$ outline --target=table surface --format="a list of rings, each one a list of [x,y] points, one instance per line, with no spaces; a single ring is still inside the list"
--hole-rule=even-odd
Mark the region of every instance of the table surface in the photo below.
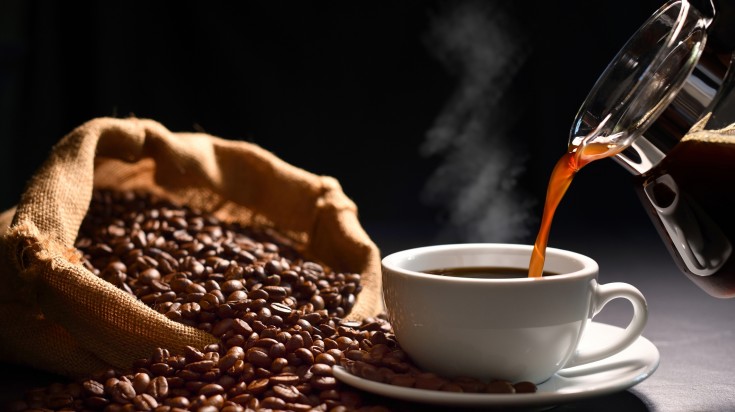
[[[659,367],[651,377],[627,391],[559,408],[564,411],[594,410],[599,411],[625,410],[630,411],[718,411],[735,410],[735,394],[733,383],[735,376],[735,321],[735,300],[714,298],[706,294],[680,272],[658,238],[646,237],[627,243],[623,240],[612,247],[591,245],[586,252],[600,263],[600,283],[621,281],[633,284],[646,296],[649,308],[649,319],[643,335],[656,345],[661,355]],[[599,321],[624,326],[632,312],[623,301],[612,302],[595,318]]]
[[[609,238],[606,244],[579,241],[578,243],[561,241],[553,246],[574,250],[592,257],[600,264],[600,283],[621,281],[633,284],[646,296],[649,307],[649,320],[643,335],[658,347],[661,357],[660,366],[651,377],[628,390],[559,406],[553,410],[566,412],[577,411],[716,411],[735,410],[735,392],[732,385],[735,380],[735,300],[714,299],[702,291],[678,271],[661,242],[656,238],[645,233],[637,238]],[[3,369],[0,402],[19,398],[25,390],[54,382],[58,377],[12,365],[1,365]],[[594,320],[624,327],[632,312],[626,301],[612,301]],[[392,243],[379,229],[374,236],[384,253],[412,244],[410,242]],[[446,409],[419,405],[401,404],[401,409],[430,410],[442,410]],[[414,239],[417,246],[420,239]]]

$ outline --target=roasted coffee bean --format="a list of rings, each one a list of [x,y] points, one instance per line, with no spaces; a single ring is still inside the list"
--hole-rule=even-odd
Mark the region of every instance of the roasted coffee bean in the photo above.
[[[220,395],[224,393],[225,389],[219,384],[212,383],[203,386],[199,390],[199,394],[208,397],[208,398],[215,395]]]
[[[233,367],[235,365],[238,360],[242,360],[242,358],[238,359],[237,355],[229,353],[224,356],[225,357],[220,358],[218,366],[220,370],[226,371]]]
[[[223,335],[227,332],[233,329],[234,327],[235,320],[231,318],[225,318],[215,323],[212,328],[211,332],[215,337],[219,337]]]
[[[290,307],[282,303],[276,302],[272,303],[271,303],[270,307],[273,314],[282,316],[286,316],[290,315],[292,311]]]
[[[312,365],[314,362],[314,356],[312,352],[312,351],[306,348],[299,348],[294,351],[294,353],[297,358],[301,360],[304,364],[308,365]]]
[[[244,394],[239,394],[235,396],[231,399],[232,401],[233,402],[239,405],[244,406],[248,405],[253,398],[253,397],[254,396],[249,393],[242,393]]]
[[[191,363],[186,365],[186,369],[190,370],[197,373],[204,373],[212,369],[216,363],[211,360],[203,360]]]
[[[63,393],[55,393],[47,395],[46,404],[50,409],[59,409],[71,406],[74,401],[74,397],[70,394],[61,392]]]
[[[281,373],[270,378],[269,381],[274,384],[291,385],[298,383],[300,379],[298,375],[291,373]]]
[[[515,388],[511,382],[499,380],[495,380],[487,384],[485,392],[490,393],[515,393]]]
[[[101,396],[104,394],[105,390],[104,386],[100,382],[93,380],[83,380],[82,386],[84,390],[86,395],[93,396]]]
[[[102,409],[110,404],[110,400],[104,397],[98,396],[92,396],[84,399],[84,403],[88,408],[95,409]]]
[[[190,402],[188,398],[184,396],[178,396],[171,398],[167,398],[164,402],[164,404],[173,408],[188,409],[190,405]]]
[[[268,389],[270,383],[269,379],[265,379],[261,378],[262,379],[257,379],[252,381],[247,387],[248,392],[255,395],[260,394],[264,392]]]
[[[283,357],[278,357],[273,360],[273,361],[270,366],[270,371],[276,374],[283,372],[283,371],[289,364],[287,359]]]
[[[259,404],[262,408],[271,409],[282,410],[286,407],[286,403],[283,399],[273,396],[267,397]]]
[[[311,379],[311,383],[313,387],[319,390],[327,390],[334,389],[337,385],[336,378],[329,376],[315,376]]]
[[[261,289],[268,293],[269,298],[275,300],[280,300],[286,297],[287,294],[286,289],[280,286],[275,286],[269,285],[264,287]]]
[[[156,363],[150,366],[150,370],[153,375],[158,376],[166,376],[171,372],[172,368],[166,363],[160,362],[162,363]]]
[[[126,381],[116,381],[110,388],[108,392],[112,400],[118,403],[122,404],[130,402],[136,395],[135,390],[130,382]]]
[[[346,352],[345,355],[346,358],[353,361],[362,361],[367,358],[368,354],[367,352],[359,349],[351,349]]]
[[[168,395],[169,389],[169,381],[166,377],[159,376],[152,379],[148,385],[145,391],[148,394],[159,400],[165,399]],[[168,379],[173,379],[172,377]]]
[[[513,383],[514,390],[515,388],[515,393],[534,393],[537,391],[537,387],[534,383],[526,381],[521,381],[523,382],[518,382],[514,384]]]
[[[150,383],[151,379],[147,373],[136,373],[133,378],[132,381],[133,388],[135,389],[136,393],[140,393],[144,392]]]
[[[315,361],[317,364],[325,364],[329,366],[332,366],[336,364],[336,360],[335,359],[331,354],[325,353],[320,353],[320,354],[316,356]]]
[[[291,385],[287,386],[282,384],[275,384],[272,389],[278,397],[282,399],[287,402],[291,402],[295,401],[299,399],[301,394],[295,386]]]
[[[431,373],[422,372],[417,368],[409,363],[406,354],[398,345],[393,335],[384,331],[384,322],[379,320],[373,321],[366,319],[367,324],[361,329],[378,329],[370,334],[369,339],[359,341],[367,350],[346,349],[353,344],[343,336],[338,337],[335,343],[345,348],[340,364],[352,373],[371,380],[388,383],[399,386],[414,387],[424,389],[456,392],[521,393],[531,393],[537,390],[536,385],[529,382],[520,382],[514,385],[506,381],[494,381],[488,384],[476,379],[461,377],[450,380],[444,379]],[[321,371],[316,363],[312,369],[316,375]]]
[[[247,359],[249,363],[256,367],[269,367],[272,361],[265,349],[258,347],[251,347],[247,352]]]
[[[132,402],[135,407],[137,411],[150,411],[158,407],[158,403],[155,398],[150,395],[146,393],[142,393],[144,394],[136,395],[132,400]]]

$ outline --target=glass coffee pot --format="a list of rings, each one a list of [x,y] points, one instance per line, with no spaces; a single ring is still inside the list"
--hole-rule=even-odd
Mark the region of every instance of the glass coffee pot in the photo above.
[[[735,65],[735,2],[722,1],[694,3],[686,0],[675,0],[665,4],[636,32],[612,61],[594,86],[577,115],[570,134],[570,148],[599,143],[615,149],[614,159],[635,175],[634,180],[642,202],[681,270],[693,281],[711,295],[719,297],[735,297]]]

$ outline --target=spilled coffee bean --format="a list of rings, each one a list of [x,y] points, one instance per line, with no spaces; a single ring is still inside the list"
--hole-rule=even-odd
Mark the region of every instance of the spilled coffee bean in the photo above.
[[[360,340],[359,349],[350,349],[346,351],[340,363],[348,372],[368,380],[405,387],[451,392],[484,393],[533,393],[537,391],[536,385],[530,382],[522,382],[514,383],[507,381],[497,380],[486,383],[478,379],[467,377],[461,377],[450,379],[444,378],[432,373],[423,371],[413,364],[398,344],[393,333],[373,332],[368,340]]]

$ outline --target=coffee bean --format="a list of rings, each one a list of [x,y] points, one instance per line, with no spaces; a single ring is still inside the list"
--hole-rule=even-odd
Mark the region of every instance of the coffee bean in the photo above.
[[[229,295],[236,291],[240,291],[245,287],[240,279],[232,279],[224,282],[221,286],[222,292]],[[237,268],[241,267],[233,264],[228,272],[232,272],[236,270],[231,268]],[[225,276],[228,277],[228,275],[226,272]],[[233,276],[231,273],[229,276]],[[241,274],[238,276],[242,276]]]
[[[241,319],[235,319],[234,321],[233,328],[236,332],[243,335],[244,336],[249,336],[253,333],[253,329],[252,328],[245,320]]]
[[[184,396],[178,396],[171,398],[167,398],[164,402],[164,404],[173,408],[188,409],[190,405],[190,402],[188,398]]]
[[[308,365],[312,365],[314,362],[314,356],[310,349],[303,348],[299,348],[294,351],[294,353],[297,358],[301,360],[304,364]]]
[[[270,304],[270,306],[273,313],[282,316],[286,316],[290,315],[292,311],[290,307],[282,303],[276,302]]]
[[[260,394],[264,392],[268,389],[270,381],[268,379],[260,378],[262,379],[253,380],[247,387],[248,392],[255,395]]]
[[[289,366],[289,364],[288,359],[287,359],[283,357],[278,357],[274,359],[269,368],[270,371],[276,374],[283,372],[284,369]]]
[[[265,286],[261,289],[266,292],[267,292],[270,299],[279,300],[280,300],[286,297],[287,294],[286,289],[280,286],[274,286],[268,285],[270,286]]]
[[[152,379],[146,389],[146,393],[150,395],[159,400],[164,399],[168,396],[169,388],[169,381],[166,377],[159,376]]]
[[[132,402],[135,407],[137,411],[150,411],[158,407],[158,402],[150,395],[146,393],[142,393],[144,394],[136,395],[132,400]]]
[[[315,376],[311,379],[311,383],[313,387],[319,390],[327,390],[336,388],[337,383],[335,378],[330,376]]]
[[[82,386],[87,396],[103,396],[105,389],[101,383],[94,380],[83,380]]]
[[[117,381],[110,387],[109,392],[111,399],[116,402],[122,404],[130,402],[136,395],[135,390],[130,382],[126,381]]]
[[[287,352],[286,348],[284,344],[279,342],[277,342],[272,345],[271,346],[269,350],[269,356],[272,358],[281,358],[285,356]]]
[[[155,268],[150,267],[142,271],[138,276],[138,281],[143,283],[145,285],[151,285],[152,282],[157,282],[161,279],[161,275],[159,271]]]
[[[260,404],[261,408],[272,409],[281,410],[285,408],[286,403],[283,399],[276,397],[270,396],[272,397],[266,397]]]
[[[311,371],[314,375],[321,376],[332,376],[332,367],[323,363],[317,363],[312,366]]]
[[[236,355],[229,353],[224,356],[225,357],[220,358],[220,360],[218,366],[220,370],[226,371],[233,367],[239,359],[238,359],[237,355]]]
[[[199,373],[204,373],[210,370],[215,366],[215,362],[211,360],[202,360],[200,361],[194,362],[187,364],[186,368],[194,372]]]
[[[346,358],[355,361],[362,361],[368,357],[368,353],[365,351],[357,349],[350,349],[352,350],[348,350],[345,354]]]
[[[537,387],[534,383],[526,381],[522,381],[524,382],[518,382],[513,385],[514,389],[515,389],[515,393],[534,393],[537,391]]]
[[[277,396],[287,402],[291,402],[295,401],[299,399],[301,394],[295,386],[291,385],[276,384],[272,388],[276,395]]]
[[[485,383],[473,378],[465,377],[457,377],[452,381],[457,384],[462,388],[464,392],[470,392],[472,393],[483,392],[486,386]]]
[[[49,408],[54,409],[60,409],[72,405],[74,401],[74,397],[70,394],[66,393],[57,393],[53,394],[49,394],[46,400],[46,404]]]
[[[110,404],[110,400],[104,397],[98,396],[91,396],[84,399],[84,404],[88,407],[92,409],[102,409],[106,407],[106,406]]]
[[[136,393],[143,393],[148,386],[151,380],[150,375],[143,373],[136,373],[133,378],[132,383],[134,389]]]
[[[329,366],[332,366],[336,364],[336,360],[335,359],[331,354],[325,353],[320,353],[320,354],[316,356],[315,361],[317,364],[325,364]]]
[[[276,375],[269,378],[269,381],[274,384],[291,385],[298,383],[300,379],[298,375],[291,373],[283,373]]]
[[[211,331],[212,335],[218,337],[224,335],[228,331],[233,329],[234,327],[235,320],[231,318],[226,318],[221,320],[214,324]]]
[[[265,349],[258,347],[251,347],[247,352],[247,360],[253,365],[257,367],[266,367],[270,365],[272,361],[269,356]]]
[[[198,412],[219,412],[219,410],[217,406],[213,405],[202,405],[195,410]]]
[[[273,338],[266,337],[268,333],[266,329],[260,334],[261,338],[256,341],[255,346],[258,347],[262,348],[267,349],[271,348],[272,346],[279,343],[278,341]]]
[[[156,363],[151,365],[150,368],[151,373],[156,376],[165,376],[169,374],[172,369],[168,364],[162,362],[160,363]]]
[[[249,393],[242,393],[244,394],[239,394],[231,398],[232,402],[241,406],[245,406],[249,404],[253,397],[254,396]]]
[[[490,393],[515,393],[515,389],[512,383],[507,381],[496,380],[489,383],[488,382],[485,392]]]
[[[224,388],[220,385],[218,384],[212,383],[210,384],[204,385],[203,387],[199,389],[199,394],[204,396],[209,397],[216,395],[219,395],[225,392]]]
[[[288,352],[293,352],[298,349],[304,346],[304,341],[303,337],[299,334],[296,334],[291,336],[285,345]]]

